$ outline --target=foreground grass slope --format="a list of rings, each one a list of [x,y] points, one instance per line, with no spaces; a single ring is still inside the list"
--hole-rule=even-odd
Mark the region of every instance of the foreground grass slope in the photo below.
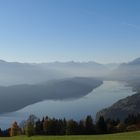
[[[6,138],[0,138],[0,140],[140,140],[140,131],[136,131],[138,132],[121,133],[117,134],[105,135],[87,136],[36,136],[28,138],[29,137],[23,136],[14,137]]]

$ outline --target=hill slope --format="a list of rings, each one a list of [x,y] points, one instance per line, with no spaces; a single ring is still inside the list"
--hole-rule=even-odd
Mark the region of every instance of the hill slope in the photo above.
[[[22,108],[26,106],[40,101],[45,100],[51,99],[52,100],[56,100],[73,99],[82,97],[86,95],[92,91],[95,88],[101,85],[102,83],[102,81],[96,79],[90,78],[68,78],[70,79],[56,80],[39,84],[31,85],[19,85],[4,87],[1,86],[0,89],[0,113],[2,113],[14,111]]]
[[[140,93],[133,95],[126,98],[120,100],[114,104],[110,107],[102,110],[97,113],[96,118],[97,120],[99,117],[100,116],[104,116],[105,119],[109,118],[116,119],[118,118],[122,120],[128,116],[130,114],[136,114],[140,113]]]

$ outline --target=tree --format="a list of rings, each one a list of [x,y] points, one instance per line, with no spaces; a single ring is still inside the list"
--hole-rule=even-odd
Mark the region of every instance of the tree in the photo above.
[[[32,116],[31,114],[27,120],[27,122],[30,122],[35,125],[35,122],[39,119],[34,115],[32,113]]]
[[[98,133],[104,134],[107,133],[107,126],[103,116],[100,116],[100,117],[97,123],[97,129]]]
[[[112,133],[117,132],[117,127],[116,127],[120,122],[120,120],[119,119],[113,120],[115,119],[107,119],[106,121],[107,127],[107,131],[108,133]]]
[[[73,120],[69,120],[67,123],[66,132],[67,135],[77,135],[79,131],[78,128],[79,130],[78,126],[78,123],[77,122]]]
[[[40,118],[35,124],[35,132],[38,136],[39,135],[43,134],[43,125],[41,121],[40,122]]]
[[[8,129],[7,129],[3,131],[2,132],[2,137],[10,137],[10,130],[11,132],[10,128]]]
[[[17,122],[14,122],[12,125],[11,129],[10,130],[10,136],[16,136],[21,134],[21,130],[18,125]]]
[[[0,127],[0,138],[2,135],[2,131]]]
[[[94,134],[94,127],[93,120],[91,116],[87,116],[86,120],[85,121],[85,127],[86,131],[85,129],[86,133],[86,134],[90,135],[88,134]]]
[[[25,130],[25,134],[29,137],[33,136],[35,133],[34,124],[31,122],[27,122],[26,125]]]
[[[59,134],[60,135],[65,135],[66,133],[66,120],[65,119],[61,120],[62,119],[58,120],[58,129],[57,127]]]
[[[79,123],[79,129],[77,130],[79,130],[78,134],[81,135],[86,134],[85,129],[85,125],[84,121],[81,120]]]
[[[116,127],[118,132],[122,132],[126,130],[126,127],[124,123],[122,122],[120,122]]]
[[[63,125],[61,121],[62,120],[58,120],[54,118],[53,119],[47,118],[46,118],[44,122],[44,126],[43,124],[44,128],[45,134],[52,135],[61,135],[62,131],[62,126],[63,128],[62,124]]]
[[[44,117],[42,123],[43,121],[43,130],[45,134],[47,134],[48,126],[48,118],[45,118],[44,120]]]
[[[35,123],[37,119],[37,117],[33,115],[32,116],[31,114],[27,120],[25,128],[25,134],[30,137],[31,135],[32,137],[35,133]]]

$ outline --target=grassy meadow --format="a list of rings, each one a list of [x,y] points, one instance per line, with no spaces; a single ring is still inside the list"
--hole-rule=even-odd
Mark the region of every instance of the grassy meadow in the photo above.
[[[120,133],[116,134],[102,135],[86,136],[37,136],[31,137],[21,136],[6,138],[0,138],[0,140],[140,140],[140,131],[138,131],[136,132]]]

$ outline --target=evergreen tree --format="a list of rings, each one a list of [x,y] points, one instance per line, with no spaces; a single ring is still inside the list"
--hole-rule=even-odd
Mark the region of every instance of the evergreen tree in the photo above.
[[[35,134],[39,135],[43,134],[43,126],[41,120],[40,122],[40,118],[37,122],[36,120],[35,127]]]
[[[86,120],[85,121],[85,128],[86,134],[94,134],[94,127],[93,120],[91,116],[87,116]]]
[[[79,123],[79,130],[78,134],[81,135],[86,134],[85,129],[84,121],[81,120]]]
[[[103,116],[100,116],[100,117],[97,123],[97,127],[98,133],[104,134],[107,133],[107,125],[105,121]]]
[[[0,138],[2,135],[2,131],[0,127]]]
[[[79,131],[78,128],[79,130],[78,126],[78,123],[77,122],[73,120],[69,120],[67,123],[66,132],[67,135],[77,135]]]

